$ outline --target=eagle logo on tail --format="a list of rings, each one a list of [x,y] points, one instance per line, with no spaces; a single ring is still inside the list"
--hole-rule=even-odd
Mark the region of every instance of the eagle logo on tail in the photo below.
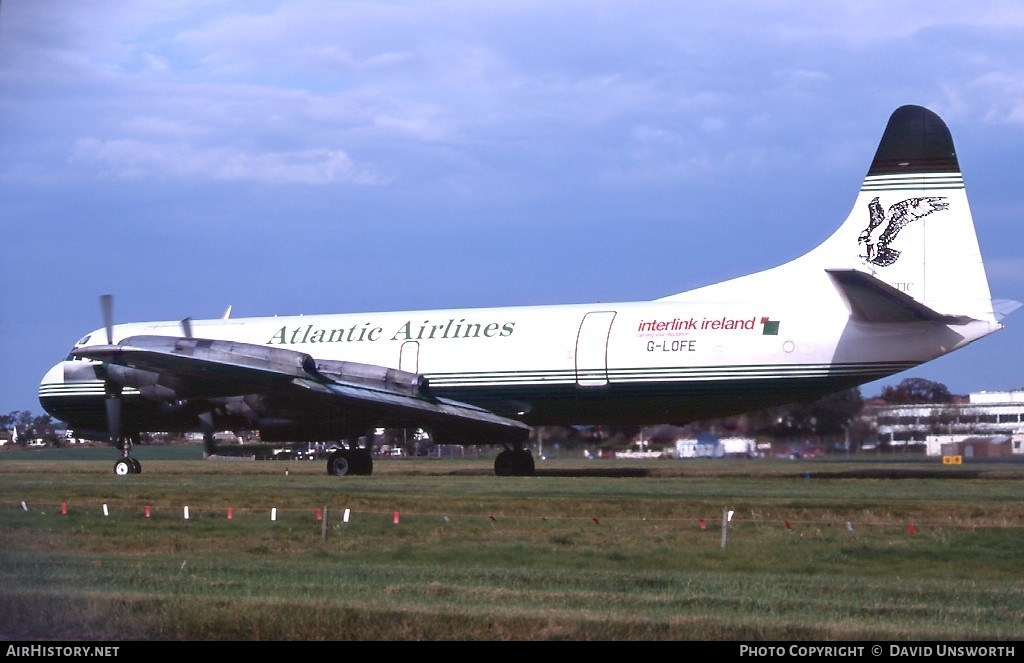
[[[896,262],[901,252],[889,246],[895,239],[900,230],[912,222],[935,212],[947,209],[948,203],[944,197],[920,197],[910,198],[891,205],[887,210],[883,209],[878,197],[874,197],[869,204],[869,224],[859,235],[857,244],[864,245],[864,252],[860,257],[877,266],[889,266]]]

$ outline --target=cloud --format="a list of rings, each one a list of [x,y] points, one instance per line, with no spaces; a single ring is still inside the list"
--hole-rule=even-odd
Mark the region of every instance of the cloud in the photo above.
[[[248,153],[227,148],[200,148],[178,144],[174,145],[126,139],[106,140],[84,138],[77,141],[70,161],[74,163],[100,167],[106,176],[120,179],[163,178],[192,178],[277,184],[309,184],[316,185],[340,183],[363,186],[384,184],[386,180],[369,169],[357,167],[343,150],[311,149],[301,151]]]

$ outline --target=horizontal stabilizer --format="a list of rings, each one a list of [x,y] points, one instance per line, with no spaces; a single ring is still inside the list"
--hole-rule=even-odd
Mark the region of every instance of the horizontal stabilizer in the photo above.
[[[992,301],[994,313],[997,321],[1000,321],[1007,316],[1022,306],[1022,303],[1013,300],[1001,299]]]
[[[849,305],[852,317],[860,322],[883,323],[916,322],[929,321],[953,325],[962,325],[972,321],[972,317],[941,314],[922,304],[903,292],[869,274],[851,269],[825,269],[839,289]]]

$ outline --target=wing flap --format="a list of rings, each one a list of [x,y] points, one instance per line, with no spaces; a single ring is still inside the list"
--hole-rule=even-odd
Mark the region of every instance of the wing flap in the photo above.
[[[325,405],[336,408],[350,406],[363,409],[363,414],[378,412],[396,425],[421,427],[430,430],[435,442],[449,444],[472,444],[494,442],[519,442],[527,439],[531,430],[529,426],[517,420],[501,416],[490,411],[470,404],[448,399],[440,399],[428,394],[412,396],[403,393],[338,382],[321,383],[309,380],[295,380],[296,385],[318,394],[326,399]]]

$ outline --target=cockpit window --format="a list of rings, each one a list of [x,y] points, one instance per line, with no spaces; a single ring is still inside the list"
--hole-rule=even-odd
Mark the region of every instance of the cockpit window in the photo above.
[[[75,345],[75,347],[77,347],[85,345],[89,340],[92,334],[88,334],[78,341]]]

